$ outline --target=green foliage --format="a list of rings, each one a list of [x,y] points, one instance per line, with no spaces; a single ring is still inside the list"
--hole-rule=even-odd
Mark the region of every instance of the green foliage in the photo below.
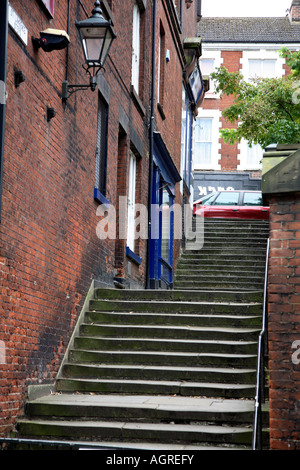
[[[291,74],[282,78],[257,78],[249,83],[245,81],[241,72],[229,72],[223,65],[210,76],[216,81],[216,91],[228,96],[232,95],[234,99],[233,104],[223,111],[223,117],[233,125],[239,124],[236,129],[228,128],[220,131],[224,141],[233,144],[243,138],[248,140],[250,145],[259,144],[264,147],[272,143],[291,143],[300,142],[300,52],[292,53],[284,47],[280,52],[281,57],[285,57],[287,65],[293,70]]]

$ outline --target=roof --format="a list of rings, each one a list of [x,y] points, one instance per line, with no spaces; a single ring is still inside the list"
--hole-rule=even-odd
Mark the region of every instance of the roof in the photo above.
[[[202,43],[218,43],[222,42],[226,43],[230,42],[239,43],[300,43],[300,22],[295,23],[291,23],[288,17],[238,17],[234,18],[206,17],[202,17],[198,24],[198,34],[202,39]]]

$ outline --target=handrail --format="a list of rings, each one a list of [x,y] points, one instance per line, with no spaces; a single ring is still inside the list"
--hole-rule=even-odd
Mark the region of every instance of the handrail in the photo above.
[[[259,335],[258,344],[257,369],[256,382],[255,407],[254,414],[252,449],[253,450],[262,450],[262,405],[265,401],[264,389],[265,385],[264,359],[267,348],[267,307],[268,297],[267,293],[268,281],[268,271],[269,255],[270,239],[268,238],[267,242],[265,270],[264,287],[263,306],[262,325],[262,329]]]

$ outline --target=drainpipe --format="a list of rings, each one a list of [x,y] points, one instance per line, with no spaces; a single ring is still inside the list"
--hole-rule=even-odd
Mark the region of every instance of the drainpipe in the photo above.
[[[156,27],[157,5],[157,0],[153,0],[152,9],[152,50],[151,91],[150,116],[149,139],[149,174],[148,197],[148,229],[147,252],[147,257],[146,280],[146,288],[149,289],[150,287],[150,253],[151,231],[151,213],[153,177],[153,143],[154,121],[155,92],[155,66],[156,56],[155,52],[156,38]]]
[[[0,19],[0,221],[1,219],[1,203],[2,197],[3,175],[4,142],[5,122],[5,102],[6,98],[5,94],[6,90],[6,80],[7,58],[7,51],[8,29],[8,0],[0,0],[0,12],[1,10]]]

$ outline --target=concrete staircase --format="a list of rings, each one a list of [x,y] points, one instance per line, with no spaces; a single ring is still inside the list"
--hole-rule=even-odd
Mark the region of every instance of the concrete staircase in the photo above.
[[[249,260],[250,273],[245,278],[242,290],[238,280],[228,279],[225,268],[231,268],[227,257],[224,265],[224,282],[219,278],[214,281],[212,271],[222,272],[216,259],[221,260],[224,253],[233,258],[232,252],[217,241],[218,226],[208,228],[210,243],[219,243],[218,249],[205,245],[202,253],[185,252],[180,260],[174,290],[155,291],[137,290],[96,289],[73,340],[56,382],[56,393],[28,401],[25,415],[18,423],[18,437],[99,443],[114,449],[238,449],[251,448],[256,372],[257,339],[261,326],[264,249],[267,231],[256,233],[258,245],[255,249],[255,229],[243,223],[243,233],[239,230],[236,239],[237,261],[243,261],[241,268],[245,272]],[[210,284],[206,283],[205,288],[198,281],[196,273],[201,273],[203,265],[211,274]],[[257,266],[254,290],[252,283],[253,254],[261,254]],[[243,241],[248,229],[253,236],[248,244]],[[221,231],[223,239],[225,228],[224,223]],[[217,282],[218,289],[213,287],[213,282]],[[232,242],[235,237],[230,228]]]
[[[265,269],[266,245],[269,229],[269,221],[248,220],[205,219],[203,234],[203,246],[201,250],[194,249],[195,243],[189,242],[184,253],[180,258],[176,272],[175,289],[214,289],[261,290],[263,283]]]

